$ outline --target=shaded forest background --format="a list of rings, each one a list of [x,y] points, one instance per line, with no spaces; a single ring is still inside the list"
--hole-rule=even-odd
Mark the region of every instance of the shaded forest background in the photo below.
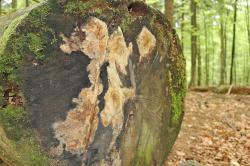
[[[189,87],[204,86],[233,85],[250,85],[250,4],[249,0],[145,0],[149,5],[162,11],[166,16],[179,35],[181,41],[184,54],[187,64],[187,79]],[[33,4],[42,1],[40,0],[0,0],[1,2],[0,8],[1,16],[8,14],[18,9],[27,7]]]

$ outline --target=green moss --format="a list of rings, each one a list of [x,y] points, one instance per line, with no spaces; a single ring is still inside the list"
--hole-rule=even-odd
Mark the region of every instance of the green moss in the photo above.
[[[10,55],[5,54],[5,50],[6,46],[9,41],[10,37],[14,34],[17,27],[21,22],[27,15],[28,14],[21,15],[23,16],[18,17],[12,21],[12,22],[7,28],[4,32],[3,36],[0,39],[0,75],[2,75],[4,73],[12,73],[14,69],[13,67],[10,67],[10,63],[13,63],[17,61],[20,57],[17,57],[11,54]]]
[[[181,94],[176,94],[172,95],[172,107],[173,111],[172,120],[174,122],[179,121],[180,118],[182,114],[183,110],[183,94],[179,93]]]
[[[38,143],[37,143],[33,137],[25,137],[27,138],[22,138],[20,141],[16,142],[14,142],[14,147],[15,147],[18,154],[23,161],[24,161],[25,165],[30,166],[49,166],[49,157],[44,154],[43,153],[40,148]]]
[[[122,21],[120,25],[120,26],[124,33],[125,32],[129,30],[132,30],[130,28],[132,24],[135,20],[136,19],[132,17],[128,12],[129,11],[123,11],[122,15],[123,13],[123,16]]]
[[[41,152],[40,148],[38,143],[36,143],[35,139],[32,135],[32,130],[29,126],[29,115],[22,107],[8,106],[7,107],[0,110],[0,121],[6,134],[8,140],[10,140],[10,146],[12,147],[16,154],[15,155],[17,156],[12,156],[10,157],[17,161],[21,161],[24,165],[31,166],[44,166],[49,165],[49,162],[48,157]]]
[[[27,111],[26,113],[22,107],[7,106],[9,107],[3,108],[0,112],[0,121],[2,122],[3,126],[8,138],[12,139],[13,140],[18,140],[27,133],[25,128],[27,127],[28,123],[28,116]]]
[[[87,12],[91,10],[93,11],[91,12],[102,13],[102,9],[100,7],[95,9],[93,9],[94,7],[99,5],[100,4],[106,2],[103,0],[91,0],[84,2],[83,2],[79,0],[71,0],[73,1],[69,1],[65,6],[64,9],[65,13],[77,15],[83,15]]]
[[[1,39],[0,52],[0,75],[4,73],[8,75],[8,80],[17,85],[19,80],[18,75],[18,68],[24,56],[28,55],[32,55],[37,61],[42,61],[49,56],[46,53],[46,48],[58,42],[55,36],[55,32],[47,25],[46,21],[50,14],[51,10],[49,4],[44,4],[32,10],[29,14],[25,14],[19,17],[12,22],[5,31]]]
[[[169,92],[171,100],[171,120],[174,124],[178,124],[179,121],[184,110],[184,100],[186,93],[186,88],[185,67],[185,62],[184,58],[180,54],[179,50],[176,49],[176,45],[172,48],[172,52],[167,53],[161,50],[167,50],[168,44],[170,42],[174,42],[176,36],[172,34],[168,34],[164,25],[154,22],[156,19],[155,15],[151,17],[153,18],[149,18],[150,24],[150,25],[154,31],[155,34],[157,34],[157,41],[159,41],[157,46],[158,52],[160,55],[167,58],[166,69],[167,75],[167,79],[166,77]]]
[[[55,44],[57,40],[55,36],[55,32],[47,25],[46,21],[49,16],[51,9],[49,5],[45,4],[33,10],[22,23],[20,27],[18,27],[17,31],[22,33],[13,36],[8,44],[8,46],[6,52],[11,51],[9,52],[14,53],[17,58],[25,56],[28,53],[32,55],[38,60],[44,60],[46,57],[45,49],[47,45],[48,46]]]
[[[3,36],[0,39],[0,55],[4,53],[3,52],[10,37],[14,32],[15,34],[15,31],[17,27],[21,22],[28,14],[24,14],[24,15],[18,17],[14,19],[11,23],[6,29],[4,32]]]

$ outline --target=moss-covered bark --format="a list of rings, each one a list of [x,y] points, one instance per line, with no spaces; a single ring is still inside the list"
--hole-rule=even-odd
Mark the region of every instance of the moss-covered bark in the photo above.
[[[185,63],[177,36],[161,13],[149,7],[142,2],[119,2],[97,0],[76,1],[63,1],[59,3],[52,1],[42,4],[29,11],[20,14],[2,28],[0,40],[0,76],[1,110],[0,117],[2,132],[0,133],[9,143],[4,145],[0,144],[0,157],[12,165],[150,165],[162,165],[170,151],[179,131],[183,115],[183,105],[185,94]],[[7,152],[6,147],[12,150]],[[35,146],[39,142],[39,147]]]

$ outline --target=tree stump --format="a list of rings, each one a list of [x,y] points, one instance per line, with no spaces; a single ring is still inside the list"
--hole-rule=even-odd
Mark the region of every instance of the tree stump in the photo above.
[[[127,2],[96,0],[84,0],[80,1],[50,1],[28,9],[13,15],[3,18],[0,34],[0,72],[1,78],[0,82],[1,104],[0,118],[1,122],[0,133],[0,157],[8,165],[55,165],[66,166],[88,165],[141,166],[162,165],[166,159],[174,143],[179,131],[183,115],[183,105],[185,93],[185,63],[177,36],[162,13],[149,7],[142,2]]]

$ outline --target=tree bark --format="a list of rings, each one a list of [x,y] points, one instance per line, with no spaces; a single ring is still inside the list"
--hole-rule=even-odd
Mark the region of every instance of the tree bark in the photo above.
[[[25,3],[26,7],[29,7],[30,3],[29,5],[29,0],[25,0]]]
[[[238,0],[235,0],[234,9],[234,15],[233,30],[233,38],[232,49],[231,60],[230,75],[230,82],[229,82],[231,86],[233,84],[233,80],[235,76],[236,78],[236,72],[234,76],[233,77],[233,72],[235,69],[234,70],[235,66],[235,49],[236,29],[237,13],[237,4]]]
[[[12,8],[13,10],[17,10],[17,0],[12,0],[12,4],[11,2]]]
[[[200,43],[200,39],[198,36],[198,41],[197,56],[197,60],[198,64],[197,71],[198,72],[197,83],[198,86],[201,86],[202,76],[202,63],[201,52]]]
[[[0,0],[0,17],[2,14],[2,0]]]
[[[215,69],[215,63],[216,65],[215,60],[215,47],[212,47],[212,58],[211,58],[212,60],[211,64],[212,63],[211,69],[212,67],[211,71],[212,69],[211,83],[211,84],[215,84],[215,78],[214,80],[215,75],[214,77]],[[213,33],[211,35],[212,45],[215,45],[214,38],[214,37]],[[213,29],[212,31],[213,32]]]
[[[226,35],[227,31],[226,32],[227,27],[227,23],[228,11],[225,7],[225,3],[226,2],[223,1],[219,2],[220,8],[219,7],[220,11],[220,42],[221,46],[220,59],[221,63],[220,64],[220,80],[219,84],[222,85],[226,84],[225,83],[226,77],[226,71],[227,63],[226,65],[227,51],[227,39]]]
[[[197,3],[195,0],[191,0],[190,7],[192,13],[191,20],[192,31],[191,34],[191,79],[189,85],[189,87],[192,87],[196,85],[196,73],[197,75],[196,70],[197,48],[197,37],[195,33],[197,29],[196,13],[196,9]]]
[[[185,63],[178,38],[166,20],[165,16],[141,2],[136,2],[127,6],[122,2],[105,2],[97,0],[73,2],[73,1],[55,3],[54,1],[49,1],[36,7],[30,12],[21,13],[16,17],[6,16],[10,23],[0,29],[5,29],[4,33],[0,33],[0,86],[4,90],[0,96],[4,96],[4,103],[0,109],[0,137],[0,158],[11,165],[67,165],[72,166],[85,165],[146,166],[163,164],[171,149],[179,132],[181,123],[184,113],[185,79]],[[17,146],[11,146],[10,140]]]
[[[173,27],[173,11],[174,7],[173,6],[174,0],[165,0],[165,14],[167,19],[169,20],[171,27]]]
[[[209,83],[209,73],[210,75],[209,67],[210,61],[208,51],[208,36],[207,27],[205,13],[203,10],[203,20],[204,24],[205,38],[205,77],[206,75],[205,79],[205,83],[208,87]]]
[[[183,52],[184,52],[184,25],[185,27],[184,21],[185,17],[184,19],[185,15],[185,13],[183,12],[185,4],[185,0],[182,0],[182,6],[181,21],[181,44]]]
[[[221,18],[220,25],[220,34],[221,48],[220,59],[221,57],[220,72],[220,85],[224,85],[225,83],[226,66],[226,55],[225,40],[225,33],[226,33],[224,25],[223,18]]]
[[[248,52],[247,62],[246,62],[248,67],[247,68],[246,83],[249,84],[250,82],[250,61],[249,63],[250,59],[250,14],[249,5],[249,1],[247,0],[246,15],[246,25],[247,29],[248,41],[248,49],[249,47]]]

